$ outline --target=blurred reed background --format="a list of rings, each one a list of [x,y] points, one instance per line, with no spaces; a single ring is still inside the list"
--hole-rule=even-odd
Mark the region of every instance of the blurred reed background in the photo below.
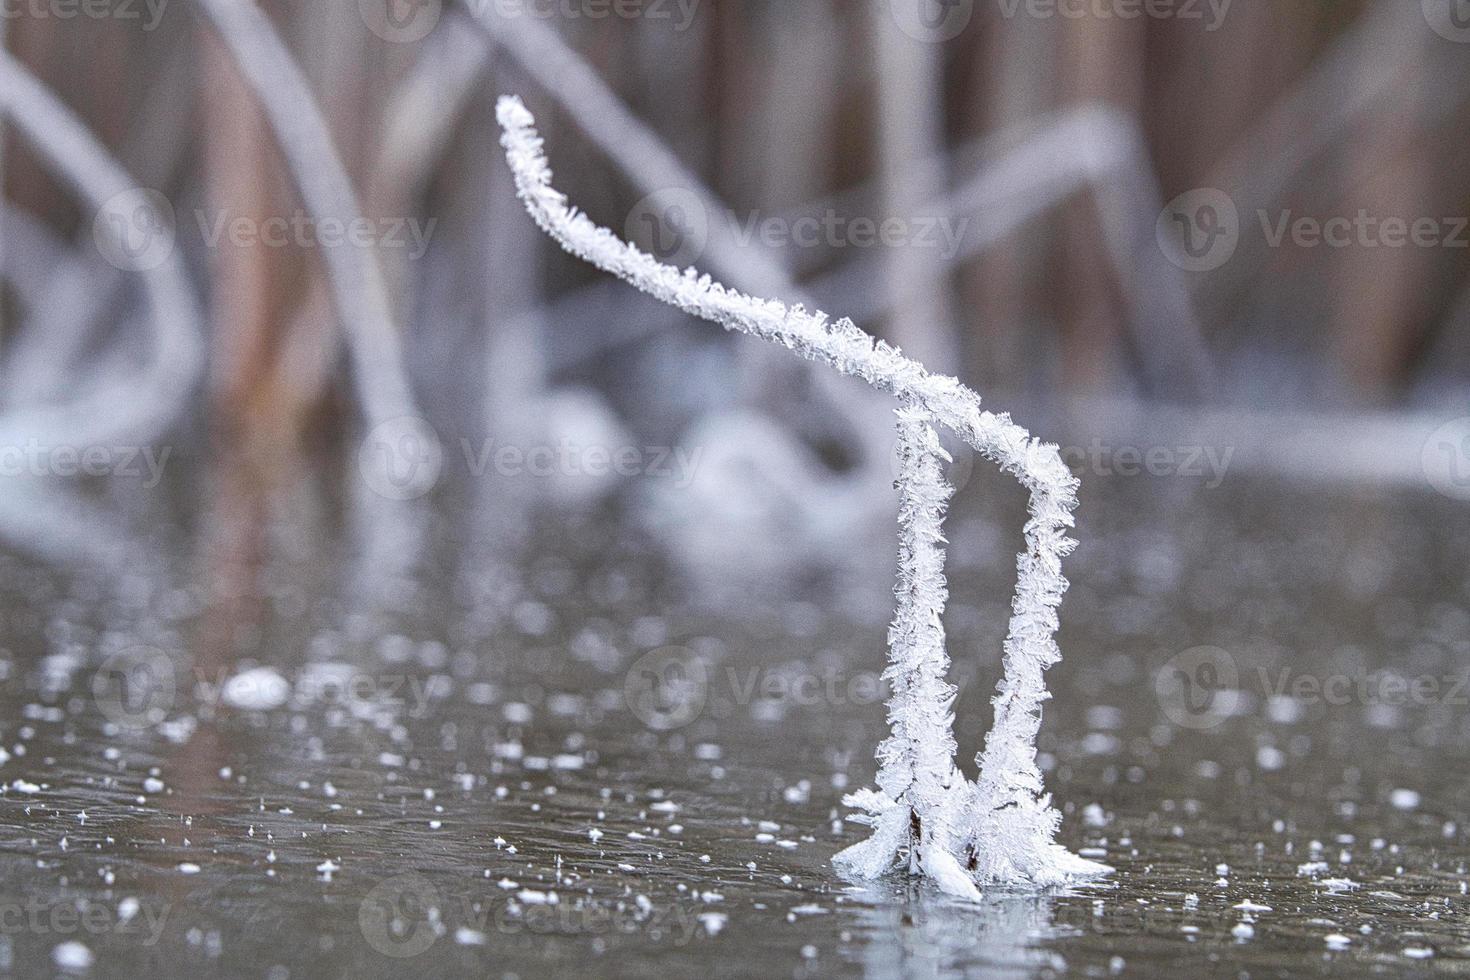
[[[146,197],[100,206],[78,195],[12,126],[4,141],[2,398],[17,418],[158,359],[137,268],[178,259],[199,304],[200,369],[168,381],[181,403],[166,427],[143,434],[188,456],[245,460],[244,499],[294,473],[298,454],[334,444],[353,454],[366,433],[403,415],[427,419],[440,441],[620,432],[645,445],[712,436],[711,417],[757,418],[835,475],[883,455],[864,438],[863,393],[783,357],[667,311],[553,251],[515,202],[492,115],[497,93],[519,92],[541,119],[559,184],[597,219],[674,262],[697,264],[732,286],[845,314],[939,370],[955,373],[1054,441],[1102,431],[1137,444],[1228,443],[1239,462],[1306,476],[1422,482],[1426,434],[1470,409],[1470,165],[1470,4],[1462,0],[844,0],[337,0],[308,3],[244,0],[5,0],[5,48],[83,121]],[[352,222],[365,215],[363,240],[326,246],[326,221]],[[306,84],[297,88],[260,26],[274,26]],[[333,147],[351,184],[333,181]],[[765,464],[785,450],[757,440]]]

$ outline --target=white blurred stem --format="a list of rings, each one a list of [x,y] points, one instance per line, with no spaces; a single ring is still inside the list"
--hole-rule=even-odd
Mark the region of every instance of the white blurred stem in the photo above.
[[[75,387],[79,363],[108,317],[115,319],[128,274],[104,262],[91,241],[92,228],[82,227],[79,240],[70,248],[58,253],[43,292],[29,308],[4,362],[0,390],[7,405],[54,400]],[[193,84],[187,44],[174,43],[141,102],[151,108],[127,135],[123,159],[135,161],[136,180],[151,188],[165,186],[189,148],[188,133],[195,105],[186,87]],[[113,331],[107,339],[122,348],[131,343],[131,330]]]
[[[915,40],[888,23],[891,12],[882,5],[872,5],[873,16],[883,21],[872,31],[877,57],[878,126],[884,209],[882,217],[901,220],[914,230],[928,203],[943,193],[944,173],[923,166],[944,145],[941,46]],[[890,299],[888,334],[897,345],[934,369],[949,372],[958,370],[959,347],[952,320],[949,271],[934,252],[912,241],[885,250],[884,289]]]
[[[200,6],[240,68],[240,73],[255,94],[275,134],[307,211],[318,221],[338,221],[347,226],[363,221],[358,199],[309,84],[264,13],[251,0],[200,0]],[[364,415],[370,427],[403,416],[419,416],[404,365],[401,340],[392,315],[386,283],[373,249],[345,243],[321,249],[336,309],[343,322]]]
[[[174,249],[156,267],[140,272],[149,307],[149,361],[137,376],[106,384],[64,405],[17,408],[0,417],[0,443],[15,445],[30,439],[42,445],[84,446],[156,438],[173,422],[193,392],[202,362],[202,343],[198,334],[199,314],[179,256]],[[117,196],[134,190],[135,185],[74,114],[10,55],[0,51],[0,106],[38,153],[80,197],[88,213],[95,213]]]
[[[63,405],[12,410],[0,416],[0,444],[85,447],[156,439],[166,432],[193,393],[202,360],[202,344],[197,333],[198,312],[178,255],[171,251],[160,264],[141,273],[150,315],[146,321],[150,347],[148,364],[133,377],[107,383]],[[96,212],[118,195],[133,190],[133,183],[70,110],[4,50],[0,48],[0,110],[11,119],[41,157],[81,198],[86,211]],[[0,532],[20,546],[48,558],[113,563],[129,554],[125,541],[115,529],[116,519],[48,480],[43,487],[20,482],[0,495]]]

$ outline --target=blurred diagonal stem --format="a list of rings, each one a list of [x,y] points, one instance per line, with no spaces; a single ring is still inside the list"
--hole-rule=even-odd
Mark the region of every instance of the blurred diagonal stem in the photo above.
[[[68,402],[54,405],[16,407],[0,416],[0,445],[84,448],[114,441],[152,440],[161,437],[176,420],[195,391],[202,360],[198,310],[178,255],[171,249],[157,266],[140,271],[150,315],[147,319],[150,347],[148,363],[132,377],[109,381]],[[132,181],[75,115],[8,53],[0,49],[0,114],[9,117],[38,153],[93,211],[100,211],[116,199],[136,191]],[[109,567],[127,553],[125,537],[115,529],[115,520],[64,489],[21,482],[6,488],[0,514],[0,528],[19,545],[47,557],[105,562]],[[120,233],[107,222],[98,222],[99,234]]]
[[[86,446],[111,440],[156,438],[176,418],[193,393],[202,361],[198,310],[178,253],[172,249],[157,267],[139,272],[150,307],[150,359],[139,376],[110,382],[63,405],[19,407],[0,417],[0,443],[15,445],[29,439],[44,445]],[[100,211],[117,197],[136,191],[134,184],[73,113],[8,53],[0,52],[0,108],[64,181],[70,185],[92,211]],[[105,234],[113,231],[105,221],[100,224]]]
[[[265,14],[250,0],[199,0],[199,5],[238,64],[276,134],[305,207],[316,220],[333,219],[349,224],[363,216],[355,191],[330,136],[329,129],[306,80]],[[363,411],[370,426],[404,416],[419,416],[404,366],[401,338],[395,325],[381,267],[372,250],[346,243],[322,251],[337,310],[348,340]]]

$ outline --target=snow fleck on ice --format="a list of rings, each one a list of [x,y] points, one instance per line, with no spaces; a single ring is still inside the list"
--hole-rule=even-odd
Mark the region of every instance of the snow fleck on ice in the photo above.
[[[225,682],[221,695],[225,703],[240,710],[270,710],[285,704],[289,697],[291,685],[277,670],[267,667],[257,667],[235,675]]]
[[[90,969],[95,959],[93,952],[83,943],[76,941],[68,941],[60,944],[52,950],[52,958],[57,967],[62,970],[72,972],[82,972]]]
[[[1417,809],[1421,801],[1421,796],[1417,791],[1403,788],[1398,788],[1393,790],[1390,796],[1390,803],[1397,809],[1407,811]]]

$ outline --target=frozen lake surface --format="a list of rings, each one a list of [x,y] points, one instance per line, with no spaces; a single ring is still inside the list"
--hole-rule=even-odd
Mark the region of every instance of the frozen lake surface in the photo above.
[[[381,606],[354,599],[343,515],[285,502],[267,522],[270,558],[254,586],[248,518],[193,515],[154,528],[126,576],[67,574],[13,556],[0,559],[3,892],[0,896],[0,974],[180,977],[1058,975],[1418,975],[1468,969],[1470,840],[1470,527],[1461,508],[1428,495],[1354,494],[1233,478],[1214,491],[1182,480],[1094,479],[1084,484],[1080,537],[1040,747],[1068,845],[1117,868],[1102,885],[1053,895],[991,894],[975,909],[897,880],[860,888],[834,878],[827,861],[865,830],[843,822],[842,794],[872,782],[874,748],[886,730],[880,689],[892,554],[861,552],[850,569],[802,568],[785,577],[686,576],[613,507],[591,515],[446,503],[428,530],[430,559]],[[964,494],[951,517],[951,653],[956,658],[962,759],[972,758],[984,733],[1019,536],[1019,496]]]

